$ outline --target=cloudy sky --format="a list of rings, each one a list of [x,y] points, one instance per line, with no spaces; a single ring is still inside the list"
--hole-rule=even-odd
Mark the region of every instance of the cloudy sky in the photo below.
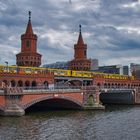
[[[42,64],[49,63],[60,61],[67,61],[73,59],[73,46],[77,41],[79,28],[79,24],[82,24],[82,30],[84,41],[88,47],[88,58],[95,58],[99,59],[99,64],[102,65],[120,64],[127,65],[131,63],[140,63],[140,0],[21,0],[0,0],[0,63],[3,64],[7,60],[11,66],[16,63],[16,59],[15,55],[20,51],[21,43],[20,36],[25,32],[28,19],[28,10],[32,11],[32,22],[34,33],[38,34],[38,52],[43,55],[42,60]]]

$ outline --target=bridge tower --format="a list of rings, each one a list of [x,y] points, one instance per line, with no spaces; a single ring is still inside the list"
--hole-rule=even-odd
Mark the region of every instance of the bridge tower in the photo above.
[[[26,31],[25,33],[21,35],[21,52],[16,55],[16,62],[18,66],[28,66],[37,67],[41,65],[41,54],[37,53],[37,35],[33,33],[32,25],[31,20],[31,13],[29,10],[29,18],[27,26]]]
[[[79,25],[79,35],[78,39],[77,44],[74,45],[74,58],[71,62],[70,60],[70,66],[69,68],[73,70],[90,70],[91,64],[91,60],[89,59],[87,59],[87,44],[84,43],[81,31],[81,25]]]

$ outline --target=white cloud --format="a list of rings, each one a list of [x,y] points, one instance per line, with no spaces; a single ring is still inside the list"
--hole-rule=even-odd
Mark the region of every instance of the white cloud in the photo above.
[[[123,6],[121,7],[128,8],[137,8],[135,7],[140,6],[140,0],[136,1],[138,2],[133,2],[121,5]]]
[[[128,32],[129,33],[133,33],[136,34],[134,33],[140,34],[140,26],[139,28],[137,27],[130,27],[124,26],[126,27],[121,26],[123,27],[115,27],[119,30],[123,30]]]

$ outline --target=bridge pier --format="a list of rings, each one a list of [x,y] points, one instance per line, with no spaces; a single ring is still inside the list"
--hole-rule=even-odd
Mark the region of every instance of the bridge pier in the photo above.
[[[6,116],[23,116],[25,113],[24,109],[20,106],[20,102],[23,96],[21,93],[16,93],[17,91],[13,93],[9,93],[12,91],[8,90],[5,90],[4,94],[5,98],[5,105],[4,109],[1,113],[1,115]]]
[[[10,106],[6,106],[4,112],[1,114],[4,116],[23,116],[25,113],[24,109],[23,109],[19,106],[17,104],[13,104]]]
[[[100,105],[99,97],[99,93],[100,95],[99,89],[95,89],[97,88],[93,89],[85,90],[83,94],[84,94],[84,106],[83,106],[85,110],[104,110],[105,108],[106,107],[101,104]]]
[[[140,89],[139,88],[135,90],[134,95],[134,103],[136,104],[140,104]]]

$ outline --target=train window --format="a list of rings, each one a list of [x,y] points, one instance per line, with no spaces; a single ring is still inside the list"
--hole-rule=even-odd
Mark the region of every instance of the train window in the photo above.
[[[31,73],[32,70],[30,68],[26,68],[25,71],[27,73]]]
[[[84,52],[84,56],[86,56],[86,49]]]

